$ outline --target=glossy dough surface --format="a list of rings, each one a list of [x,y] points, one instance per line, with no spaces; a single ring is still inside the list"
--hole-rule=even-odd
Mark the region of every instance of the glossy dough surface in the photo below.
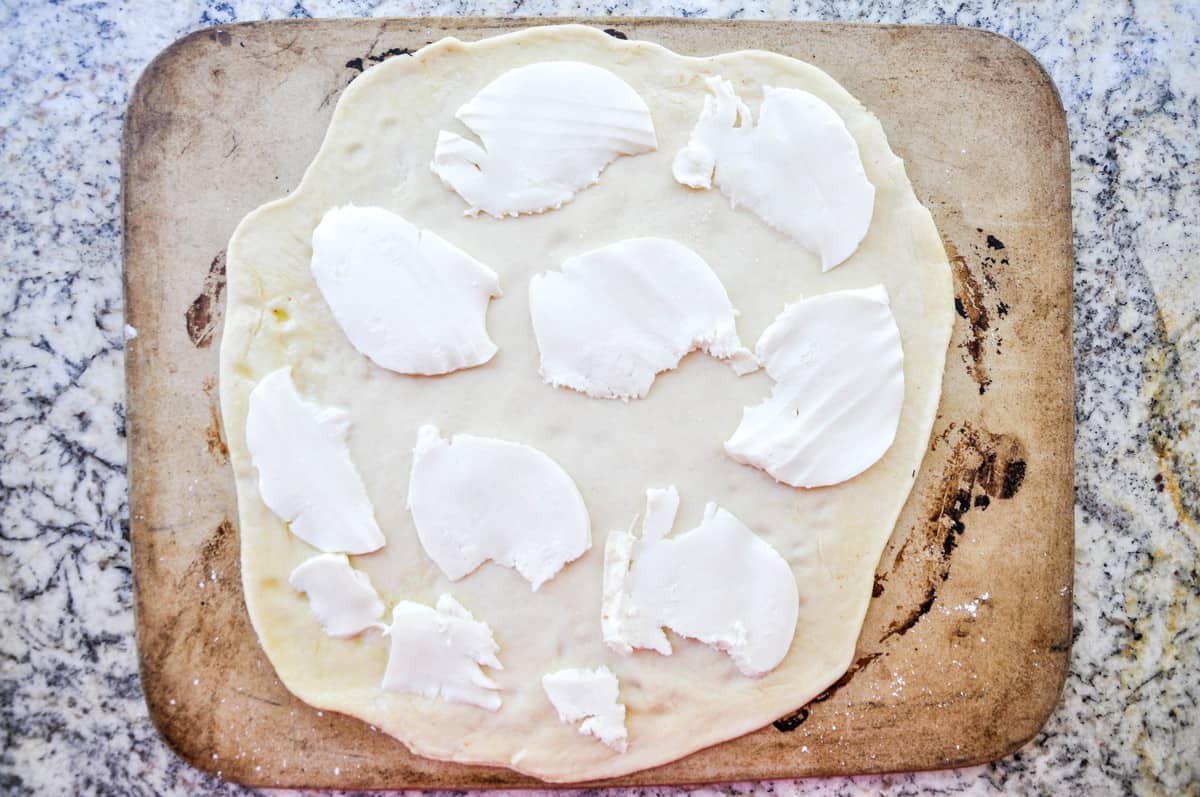
[[[704,59],[681,57],[653,44],[620,41],[589,28],[567,26],[534,29],[466,45],[451,38],[369,69],[343,93],[320,151],[294,194],[253,211],[239,226],[228,249],[228,306],[221,352],[221,402],[238,491],[245,601],[264,648],[285,686],[313,706],[354,715],[399,738],[418,754],[460,762],[503,765],[555,782],[602,778],[654,766],[762,726],[806,702],[840,676],[849,664],[871,593],[873,572],[924,455],[937,406],[953,313],[950,267],[930,215],[919,203],[877,120],[827,74],[798,60],[748,51]],[[726,364],[695,352],[657,379],[645,399],[632,402],[602,401],[542,383],[528,305],[528,280],[574,255],[638,235],[669,237],[695,250],[717,272],[740,315],[738,332],[749,347],[789,300],[884,283],[903,339],[906,393],[896,442],[878,463],[844,485],[809,491],[793,489],[729,458],[721,448],[747,407],[770,393],[771,379],[761,372],[738,378]],[[446,592],[493,630],[504,670],[489,673],[502,688],[499,712],[380,690],[389,641],[372,631],[346,641],[325,636],[302,595],[287,585],[288,573],[315,550],[293,536],[262,502],[244,438],[248,395],[258,379],[289,364],[304,399],[350,412],[349,447],[388,542],[382,551],[352,558],[390,607],[403,599],[431,605]],[[707,501],[718,502],[779,551],[795,572],[800,594],[798,626],[790,652],[779,667],[758,680],[740,675],[728,655],[696,642],[672,636],[673,656],[638,650],[626,658],[604,647],[599,626],[604,539],[643,511],[645,489],[672,484],[683,498],[676,528],[694,528]],[[599,180],[557,211],[516,218],[464,217],[461,199],[446,189],[429,167],[439,129],[467,132],[454,118],[455,110],[502,72],[528,63],[568,58],[612,69],[644,98],[653,114],[659,145],[657,152],[614,160]],[[358,353],[338,328],[309,271],[312,232],[327,209],[348,203],[386,207],[483,260],[499,274],[504,296],[489,306],[487,327],[500,352],[483,366],[431,379],[389,373]],[[729,80],[755,113],[765,85],[801,88],[824,99],[846,120],[877,192],[873,223],[857,254],[825,275],[817,256],[715,191],[689,191],[671,178],[671,159],[688,141],[714,73]],[[592,520],[592,548],[534,593],[516,571],[490,564],[452,584],[422,551],[404,501],[415,430],[428,422],[449,435],[464,433],[518,441],[551,455],[577,482]],[[620,701],[627,707],[628,753],[619,754],[560,720],[541,687],[542,675],[560,669],[605,665],[620,678]]]

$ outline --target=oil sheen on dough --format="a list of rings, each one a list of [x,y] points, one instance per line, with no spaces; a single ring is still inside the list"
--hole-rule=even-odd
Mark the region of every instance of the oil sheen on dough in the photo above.
[[[874,570],[921,462],[936,410],[953,316],[951,272],[933,220],[917,199],[877,120],[826,74],[801,62],[776,55],[737,53],[702,59],[681,57],[650,43],[620,41],[595,30],[575,26],[537,28],[468,45],[449,39],[369,69],[343,92],[320,151],[294,194],[252,212],[237,229],[228,251],[228,305],[221,357],[221,400],[239,498],[244,586],[248,608],[267,655],[286,686],[312,705],[353,715],[399,738],[419,755],[507,767],[562,783],[613,776],[658,765],[765,725],[812,699],[848,667],[870,597]],[[733,462],[721,446],[743,411],[772,390],[764,372],[737,377],[727,364],[692,353],[641,402],[598,401],[542,382],[528,304],[529,280],[569,258],[625,238],[665,236],[693,249],[713,268],[738,311],[741,339],[755,341],[789,301],[830,291],[884,284],[902,337],[906,390],[895,442],[874,467],[844,483],[812,492],[782,486],[761,471]],[[332,640],[322,632],[304,597],[287,586],[287,574],[311,553],[261,502],[243,433],[249,391],[266,373],[290,365],[301,393],[320,405],[345,407],[354,418],[347,442],[388,542],[384,549],[355,559],[390,606],[403,599],[430,605],[449,592],[493,631],[505,669],[488,672],[504,699],[497,712],[377,688],[387,664],[387,640],[371,633],[353,641]],[[627,657],[604,649],[599,620],[604,546],[609,529],[624,529],[643,506],[648,486],[676,484],[682,518],[700,518],[705,501],[718,502],[770,544],[791,566],[802,594],[795,637],[783,663],[759,679],[742,676],[728,655],[695,641],[672,636],[672,656],[639,650]],[[553,213],[517,218],[463,217],[463,205],[428,168],[438,131],[454,125],[454,112],[503,72],[532,62],[578,60],[611,70],[644,98],[654,117],[658,150],[612,161],[599,182]],[[308,241],[326,209],[347,204],[382,206],[485,258],[505,285],[505,298],[489,307],[488,331],[501,350],[484,365],[433,379],[396,376],[358,355],[338,327],[310,276]],[[853,258],[824,275],[818,257],[748,212],[732,211],[721,192],[688,190],[671,179],[671,158],[686,145],[713,74],[731,81],[753,114],[760,110],[763,85],[807,90],[835,109],[854,137],[876,196],[871,227]],[[515,570],[488,565],[453,584],[424,556],[404,503],[414,434],[423,423],[467,434],[518,441],[543,451],[563,466],[580,488],[595,530],[592,548],[534,593]],[[582,666],[605,666],[619,679],[630,744],[622,755],[560,721],[540,684],[544,673]],[[289,297],[289,321],[276,320],[269,309]]]

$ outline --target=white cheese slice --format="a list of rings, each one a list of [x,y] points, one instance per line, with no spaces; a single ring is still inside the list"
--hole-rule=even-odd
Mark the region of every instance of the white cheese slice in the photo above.
[[[764,87],[758,123],[754,125],[748,107],[733,91],[731,83],[717,76],[705,79],[711,91],[686,147],[678,152],[672,165],[675,180],[691,188],[708,189],[715,183],[735,207],[745,205],[772,227],[788,235],[821,258],[823,271],[829,271],[852,255],[866,235],[873,212],[875,188],[867,178],[856,142],[835,110],[813,94],[797,89]]]
[[[635,648],[647,648],[669,656],[673,651],[663,627],[726,652],[742,674],[756,678],[777,667],[787,654],[795,632],[799,608],[798,588],[791,568],[779,553],[729,512],[709,502],[699,527],[670,539],[663,538],[673,524],[679,498],[673,486],[664,490],[648,490],[646,520],[640,540],[630,532],[613,531],[606,541],[601,622],[604,641],[613,650],[627,655]]]
[[[379,621],[383,615],[385,608],[367,574],[354,569],[345,554],[321,554],[308,558],[293,569],[288,580],[293,589],[306,594],[312,611],[328,635],[336,637],[351,637],[373,627],[384,628]]]
[[[474,705],[494,712],[501,707],[500,686],[482,671],[483,666],[499,670],[503,669],[497,655],[499,648],[488,625],[477,620],[449,594],[442,594],[434,608],[410,601],[402,601],[393,608],[391,625],[386,632],[391,639],[389,656],[382,684],[384,690],[417,694],[427,698]]]
[[[399,215],[378,207],[345,206],[328,210],[313,233],[311,268],[314,278],[337,323],[353,346],[380,366],[402,374],[437,375],[484,364],[498,351],[486,330],[486,315],[490,299],[502,295],[495,271],[430,231],[418,228]]]
[[[653,122],[648,107],[634,89],[610,71],[580,61],[537,62],[508,71],[489,84],[458,110],[455,116],[481,139],[482,146],[450,131],[440,130],[431,169],[469,204],[468,216],[482,211],[497,218],[554,209],[571,200],[577,192],[597,182],[602,170],[620,155],[636,155],[655,150],[657,143]]]
[[[698,254],[676,241],[660,238],[637,238],[618,242],[565,260],[560,272],[546,272],[531,279],[529,292],[531,316],[541,359],[541,377],[551,385],[570,388],[597,398],[639,399],[646,395],[658,373],[675,368],[684,355],[699,348],[718,359],[729,359],[739,374],[757,369],[752,353],[742,347],[736,331],[736,313],[719,278]]]
[[[627,751],[627,730],[625,726],[626,707],[618,702],[619,686],[617,677],[604,665],[593,669],[579,668],[567,669],[545,674],[542,679],[543,688],[562,722],[569,724],[580,722],[578,729],[581,734],[593,736],[620,754]]]
[[[755,350],[775,384],[769,398],[755,406],[745,408],[740,425],[724,447],[734,460],[762,469],[781,482],[795,487],[816,487],[836,484],[860,474],[882,457],[895,440],[904,398],[904,357],[899,331],[884,287],[879,285],[866,289],[831,292],[788,305],[760,337]]]
[[[347,447],[348,416],[343,410],[319,407],[300,398],[287,367],[265,376],[249,394],[245,441],[253,464],[258,472],[258,491],[265,505],[288,526],[295,536],[325,553],[367,554],[382,547],[387,543],[374,515],[374,509]]]
[[[552,458],[537,449],[516,443],[461,434],[450,440],[442,438],[436,426],[426,425],[419,428],[410,477],[408,503],[422,547],[450,580],[458,581],[489,560],[514,569],[530,583],[534,591],[591,547],[590,518],[578,489],[571,477]]]

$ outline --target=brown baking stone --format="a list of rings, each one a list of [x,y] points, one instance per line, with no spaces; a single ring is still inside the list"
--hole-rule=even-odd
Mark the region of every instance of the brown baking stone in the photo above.
[[[225,243],[243,214],[293,188],[318,148],[339,93],[362,70],[450,34],[470,41],[531,25],[576,21],[695,56],[757,47],[800,58],[830,73],[879,117],[918,194],[932,212],[954,267],[958,311],[938,418],[915,488],[879,564],[875,592],[850,672],[824,695],[768,727],[661,767],[607,782],[611,785],[673,784],[958,767],[997,759],[1036,734],[1056,703],[1070,658],[1073,550],[1072,254],[1067,128],[1053,82],[1032,56],[1004,37],[973,29],[813,23],[626,19],[541,20],[402,19],[255,22],[197,32],[175,43],[154,60],[137,85],[126,117],[123,170],[126,318],[138,334],[127,346],[127,419],[132,549],[141,676],[149,711],[164,738],[188,763],[238,782],[263,786],[366,788],[486,788],[536,785],[537,781],[508,771],[425,760],[358,720],[310,708],[284,690],[258,645],[242,600],[235,495],[219,418],[216,381],[223,301]]]

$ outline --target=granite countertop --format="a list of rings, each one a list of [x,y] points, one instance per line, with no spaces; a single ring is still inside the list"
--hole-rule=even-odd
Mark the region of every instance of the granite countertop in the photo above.
[[[1200,422],[1200,284],[1189,268],[1200,262],[1200,56],[1200,6],[1185,2],[1132,4],[903,1],[829,3],[816,0],[697,0],[688,4],[631,0],[594,7],[548,0],[276,3],[234,0],[174,3],[55,2],[5,6],[0,15],[6,35],[0,54],[0,477],[0,735],[0,793],[222,794],[243,791],[187,767],[159,740],[142,701],[134,640],[125,466],[119,155],[122,117],[133,82],[152,56],[181,35],[204,26],[263,18],[366,15],[599,13],[961,24],[1009,35],[1039,57],[1058,85],[1069,118],[1075,233],[1076,496],[1075,647],[1062,700],[1044,730],[1019,753],[992,765],[939,773],[762,784],[760,790],[829,794],[881,792],[1200,793],[1200,436],[1191,434]],[[743,785],[708,790],[730,794],[752,788]]]

